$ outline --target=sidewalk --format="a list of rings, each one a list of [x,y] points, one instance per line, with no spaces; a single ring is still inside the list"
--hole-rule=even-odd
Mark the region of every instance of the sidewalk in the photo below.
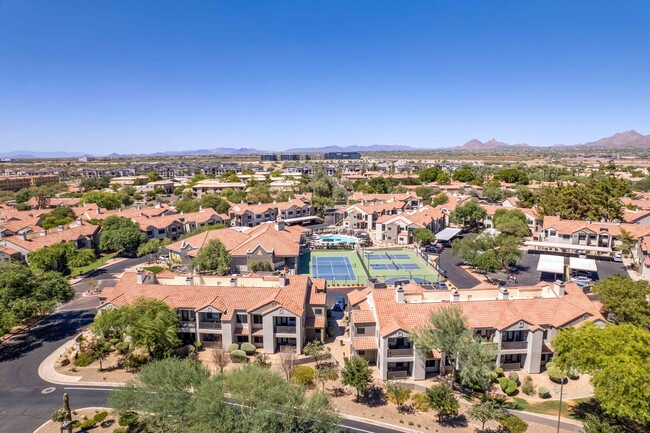
[[[80,333],[73,338],[65,343],[53,352],[39,365],[38,374],[44,381],[60,385],[73,385],[95,387],[118,387],[124,385],[124,383],[118,382],[108,382],[104,381],[100,382],[94,382],[82,381],[82,376],[75,376],[67,375],[57,372],[54,366],[59,357],[68,349],[76,344],[76,339]]]

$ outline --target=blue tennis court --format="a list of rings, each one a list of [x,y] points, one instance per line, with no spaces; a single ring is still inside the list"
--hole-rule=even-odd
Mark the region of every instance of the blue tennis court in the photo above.
[[[398,254],[400,253],[392,254],[385,254],[381,253],[383,254],[366,254],[367,259],[370,260],[412,260],[411,256],[407,254]]]
[[[399,263],[396,263],[395,266],[398,270],[418,270],[422,268],[417,264],[415,263],[407,263],[403,264]]]
[[[312,258],[312,275],[317,278],[323,278],[327,280],[337,280],[341,281],[346,280],[355,280],[356,276],[350,261],[348,257],[342,256],[338,257],[326,256],[317,256]]]

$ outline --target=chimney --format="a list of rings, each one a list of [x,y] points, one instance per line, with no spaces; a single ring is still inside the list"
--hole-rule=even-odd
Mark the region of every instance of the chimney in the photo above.
[[[560,297],[564,297],[565,295],[565,283],[559,280],[554,281],[554,290],[557,296]]]
[[[194,280],[193,276],[188,276],[185,281],[185,285],[194,285]]]
[[[450,293],[450,301],[453,302],[459,302],[460,300],[460,294],[457,289],[453,289]]]
[[[236,277],[232,277],[230,280],[230,286],[232,287],[236,287],[237,285],[237,279]]]
[[[83,222],[82,217],[81,219],[80,217],[76,219],[77,224],[79,225],[83,225]]]
[[[19,232],[18,236],[24,241],[27,241],[27,232],[21,231],[23,232]]]
[[[285,272],[281,272],[279,276],[279,286],[281,287],[285,287],[287,284],[287,277]]]
[[[59,225],[58,227],[58,231],[62,231],[66,228],[62,225]]]
[[[137,271],[137,284],[143,284],[144,282],[144,269],[140,268],[138,268]]]
[[[276,231],[284,231],[285,227],[285,223],[283,219],[282,218],[278,218],[276,221],[275,225]]]
[[[398,284],[396,287],[396,302],[400,304],[401,304],[405,303],[404,296],[404,290],[401,284]]]
[[[508,300],[509,298],[509,291],[505,288],[501,288],[499,291],[498,295],[498,299],[501,300]]]
[[[43,236],[47,235],[47,230],[43,229],[41,230],[40,231],[40,235]]]

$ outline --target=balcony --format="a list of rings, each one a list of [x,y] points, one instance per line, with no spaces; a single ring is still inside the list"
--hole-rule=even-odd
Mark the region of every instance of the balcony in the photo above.
[[[181,332],[188,331],[194,331],[196,328],[196,321],[179,321],[179,328]]]
[[[219,330],[223,327],[222,326],[221,322],[211,321],[200,321],[199,324],[199,328],[202,329],[210,329]]]
[[[410,375],[409,371],[405,369],[401,370],[388,370],[387,373],[387,378],[388,380],[395,379],[404,379],[409,377]]]
[[[388,349],[388,357],[408,357],[413,356],[414,351],[412,347],[408,348],[400,348]]]
[[[526,350],[527,348],[527,341],[513,341],[511,342],[502,342],[501,345],[501,350]]]
[[[275,325],[275,333],[288,334],[295,334],[296,332],[296,326],[279,325]]]

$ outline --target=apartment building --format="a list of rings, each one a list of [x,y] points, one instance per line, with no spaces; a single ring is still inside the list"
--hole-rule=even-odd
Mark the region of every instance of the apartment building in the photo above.
[[[426,326],[432,312],[452,306],[460,308],[471,328],[489,344],[497,344],[498,351],[496,365],[508,370],[523,370],[529,373],[540,373],[553,354],[550,344],[560,329],[582,324],[589,321],[604,325],[606,321],[600,313],[601,303],[592,301],[575,283],[541,283],[536,286],[502,289],[486,284],[473,289],[448,291],[428,290],[412,283],[402,287],[366,289],[350,293],[350,335],[351,353],[364,358],[377,367],[382,379],[407,379],[422,380],[438,374],[450,368],[444,352],[436,350],[426,353],[420,352],[411,339],[414,331],[422,326]]]
[[[481,207],[486,210],[487,215],[483,222],[483,227],[488,228],[494,228],[494,224],[493,220],[494,216],[497,211],[502,210],[509,211],[518,210],[522,212],[526,218],[527,225],[531,231],[531,233],[537,231],[538,225],[536,218],[536,214],[533,209],[523,208],[519,208],[515,206],[512,206],[512,201],[504,200],[504,203],[508,203],[511,205],[505,205],[497,206],[491,205],[481,204]]]
[[[343,226],[352,229],[371,230],[375,230],[375,225],[377,221],[381,216],[390,215],[396,215],[402,213],[405,207],[405,203],[401,201],[391,201],[393,202],[369,205],[354,204],[337,211],[341,216]]]
[[[274,222],[280,218],[289,224],[301,221],[300,218],[311,216],[315,213],[310,203],[298,198],[294,198],[286,202],[261,203],[257,204],[247,204],[243,203],[234,205],[229,209],[228,214],[232,226],[241,227],[254,227],[260,224],[268,222]]]
[[[544,216],[542,227],[539,232],[533,233],[533,241],[528,241],[524,244],[536,249],[569,253],[576,253],[583,251],[587,254],[599,256],[611,256],[620,243],[617,239],[620,235],[622,230],[625,230],[637,238],[650,234],[650,225],[645,225],[613,222],[609,223],[563,219],[557,216]]]
[[[409,245],[416,241],[414,234],[415,229],[426,228],[436,233],[444,229],[448,224],[448,217],[449,213],[440,206],[434,208],[427,205],[415,210],[395,215],[385,215],[378,218],[376,222],[375,239],[381,241],[398,245]]]
[[[17,191],[21,189],[39,186],[49,183],[59,182],[59,175],[48,174],[46,175],[14,176],[0,176],[0,190],[11,191]]]
[[[130,218],[137,223],[142,231],[146,233],[148,239],[163,239],[167,238],[176,241],[180,236],[193,230],[202,227],[217,224],[228,224],[230,220],[227,215],[222,215],[209,208],[201,209],[196,212],[185,213],[181,212],[158,216],[149,216],[145,214],[135,215]]]
[[[225,182],[217,180],[210,179],[200,181],[193,186],[191,188],[194,196],[199,198],[206,194],[220,194],[224,189],[241,190],[246,190],[247,186],[245,182]]]
[[[129,304],[140,298],[161,300],[177,311],[179,320],[178,332],[181,339],[188,342],[198,341],[209,347],[227,348],[232,343],[252,343],[263,352],[270,354],[290,348],[300,355],[306,342],[315,340],[324,341],[326,324],[326,282],[322,279],[311,278],[305,275],[285,275],[266,277],[255,275],[231,277],[199,275],[180,275],[167,271],[154,275],[143,270],[135,272],[126,272],[114,288],[105,289],[100,296],[102,303],[98,308],[98,315],[102,310]]]
[[[296,273],[300,272],[300,256],[306,248],[304,238],[307,230],[299,226],[286,226],[282,220],[274,223],[268,222],[247,230],[240,230],[232,228],[206,231],[171,244],[166,247],[172,259],[177,260],[184,264],[189,264],[203,246],[212,240],[219,240],[230,254],[232,258],[231,267],[232,272],[237,273],[248,272],[251,264],[255,262],[267,262],[271,264],[273,269]]]
[[[404,209],[417,209],[423,205],[423,199],[414,193],[409,191],[409,192],[402,194],[372,194],[361,192],[355,192],[349,197],[349,201],[361,204],[362,205],[371,205],[395,202],[404,202]]]

